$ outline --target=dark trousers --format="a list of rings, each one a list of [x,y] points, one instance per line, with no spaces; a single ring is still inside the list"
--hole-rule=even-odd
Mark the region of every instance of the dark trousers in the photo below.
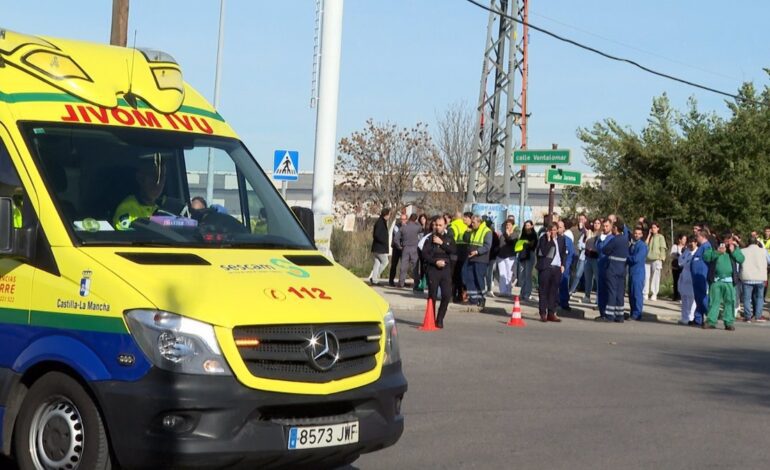
[[[693,290],[695,298],[696,308],[694,317],[694,321],[699,325],[703,324],[709,308],[707,273],[697,272],[692,274],[693,284]]]
[[[677,270],[672,269],[673,281],[673,300],[680,300],[680,296],[678,286],[678,281],[681,273],[681,269],[675,269]]]
[[[467,261],[463,268],[462,274],[468,297],[469,302],[474,305],[483,305],[485,286],[486,274],[488,263]]]
[[[427,266],[428,290],[428,297],[433,300],[435,306],[437,302],[437,293],[439,286],[441,290],[441,297],[436,318],[437,324],[442,325],[448,306],[452,299],[452,273],[450,264],[448,262],[443,269],[432,266]]]
[[[540,315],[545,315],[549,313],[556,313],[559,299],[559,287],[562,276],[561,270],[559,266],[550,266],[538,272],[539,288],[538,292],[539,298],[539,311]]]
[[[643,293],[645,278],[645,274],[642,268],[630,273],[629,292],[630,316],[635,319],[641,319],[642,317],[644,301]],[[638,267],[643,268],[643,266]]]
[[[624,311],[625,274],[623,269],[620,271],[614,270],[607,273],[607,303],[605,313],[606,319],[620,322],[624,320]]]
[[[402,250],[394,247],[392,250],[392,256],[389,274],[389,284],[393,286],[397,273],[397,266],[402,254]]]
[[[559,303],[562,308],[567,309],[569,308],[569,301],[570,297],[569,293],[570,275],[571,264],[566,264],[564,273],[561,276],[559,290]]]
[[[462,275],[464,263],[466,262],[466,258],[459,258],[452,263],[452,283],[453,289],[452,291],[454,300],[462,300],[463,288],[463,275]]]

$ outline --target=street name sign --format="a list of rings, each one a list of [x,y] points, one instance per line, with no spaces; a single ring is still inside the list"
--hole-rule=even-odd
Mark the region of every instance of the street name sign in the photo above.
[[[570,149],[540,150],[518,149],[520,150],[514,150],[513,161],[514,164],[534,165],[565,165],[570,163]]]
[[[563,170],[561,169],[554,169],[552,168],[547,170],[546,175],[546,183],[564,185],[575,185],[577,186],[581,184],[582,176],[581,172]]]

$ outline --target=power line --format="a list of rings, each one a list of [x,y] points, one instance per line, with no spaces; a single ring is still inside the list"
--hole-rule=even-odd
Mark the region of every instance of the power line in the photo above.
[[[534,25],[528,22],[524,22],[518,18],[512,16],[485,6],[474,0],[465,0],[468,2],[482,9],[506,18],[522,25],[526,24],[528,27],[558,40],[572,45],[615,61],[627,63],[651,74],[700,89],[731,98],[737,101],[750,101],[735,94],[722,91],[718,89],[703,85],[646,67],[633,60],[615,56],[592,47],[564,37],[545,29]]]
[[[661,54],[607,37],[601,35],[542,14],[530,11],[529,15],[533,16],[537,16],[552,22],[572,29],[608,42],[655,57],[665,60],[669,62],[723,78],[734,80],[740,80],[739,78],[708,69],[665,56]]]

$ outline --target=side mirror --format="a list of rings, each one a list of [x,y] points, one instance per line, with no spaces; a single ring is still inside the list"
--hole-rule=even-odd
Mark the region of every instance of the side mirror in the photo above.
[[[1,255],[27,260],[31,260],[34,256],[35,238],[36,230],[34,227],[22,228],[15,228],[14,223],[14,203],[12,198],[8,197],[0,197],[0,257]]]

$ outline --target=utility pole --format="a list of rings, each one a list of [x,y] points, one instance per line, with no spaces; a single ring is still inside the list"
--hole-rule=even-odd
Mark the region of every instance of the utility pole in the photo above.
[[[112,16],[111,29],[110,44],[118,46],[126,47],[127,43],[127,31],[129,12],[129,0],[113,0]]]
[[[321,15],[321,33],[319,79],[319,88],[317,106],[312,204],[312,210],[317,215],[328,215],[333,213],[333,197],[337,118],[342,32],[343,0],[323,0]]]
[[[214,109],[218,111],[220,91],[221,63],[223,48],[224,22],[225,0],[220,0],[220,9],[219,22],[218,41],[216,58],[214,92],[213,103]],[[208,204],[213,204],[214,194],[214,155],[209,147],[207,159],[207,173],[206,200]]]
[[[555,199],[555,184],[551,183],[549,186],[548,212],[547,216],[549,223],[553,221],[553,217],[552,217],[554,209]],[[558,144],[552,144],[552,149],[555,150],[558,148]],[[551,165],[551,169],[556,169],[556,165]]]
[[[469,175],[466,203],[472,203],[481,200],[485,202],[500,202],[511,205],[512,158],[515,145],[514,126],[521,130],[520,148],[526,148],[526,118],[525,105],[526,95],[527,47],[528,41],[526,27],[522,36],[518,35],[519,25],[511,19],[490,11],[488,20],[477,112],[478,133],[474,147],[474,156]],[[522,20],[528,14],[528,0],[490,0],[490,9]],[[526,200],[526,167],[519,172],[520,202],[519,219],[523,219]],[[515,76],[520,73],[522,78],[518,94]],[[502,162],[503,181],[501,185],[497,173]]]
[[[520,112],[518,121],[521,132],[521,136],[520,149],[526,149],[528,144],[527,127],[528,116],[527,111],[528,64],[528,45],[529,41],[528,22],[528,10],[529,0],[522,0],[522,4],[519,11],[519,16],[522,20],[523,24],[523,31],[520,45],[517,45],[517,50],[521,52],[522,58],[519,64],[522,77],[521,92],[519,100],[520,108]],[[523,227],[528,192],[527,169],[526,165],[522,165],[520,170],[519,191],[519,207],[518,222]]]
[[[310,104],[317,104],[312,202],[312,210],[314,214],[314,239],[320,252],[333,259],[330,247],[333,219],[333,198],[336,145],[337,118],[342,34],[343,0],[323,0],[318,14],[321,24],[319,56],[317,65],[318,71],[318,99]]]

